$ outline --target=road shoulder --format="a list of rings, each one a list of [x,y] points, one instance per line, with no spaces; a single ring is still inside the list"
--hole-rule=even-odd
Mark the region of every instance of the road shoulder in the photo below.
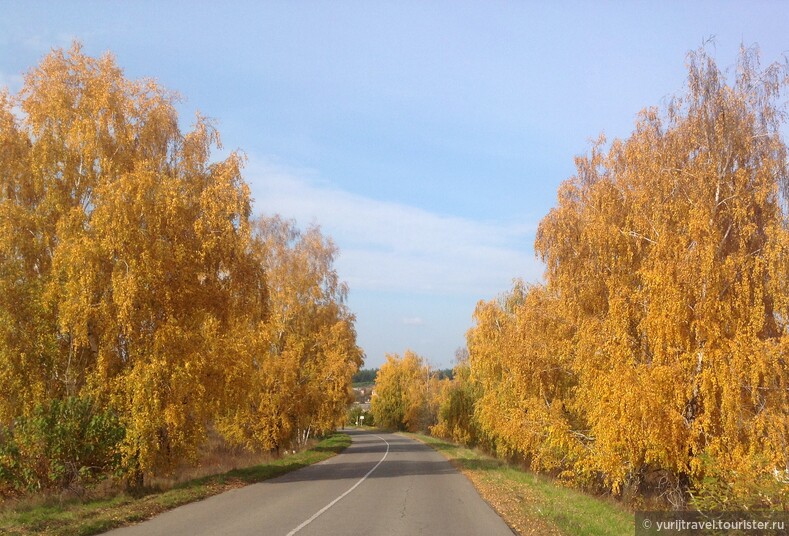
[[[589,495],[563,486],[546,477],[513,467],[503,461],[447,441],[420,434],[403,433],[403,435],[426,444],[441,454],[472,483],[482,498],[497,512],[513,531],[521,535],[547,535],[580,534],[607,536],[631,535],[634,529],[633,513],[610,500]]]

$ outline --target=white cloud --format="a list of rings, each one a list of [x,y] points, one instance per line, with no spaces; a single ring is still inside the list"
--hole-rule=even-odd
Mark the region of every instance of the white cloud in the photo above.
[[[534,224],[486,222],[452,216],[446,216],[402,204],[376,200],[338,189],[320,180],[309,170],[289,170],[252,159],[245,175],[252,188],[257,212],[276,213],[297,220],[300,225],[317,224],[340,246],[340,257],[337,262],[338,271],[353,289],[451,294],[466,293],[488,298],[508,289],[515,276],[534,281],[540,278],[543,268],[533,253]]]
[[[81,41],[86,36],[83,34],[81,39],[74,34],[65,32],[47,32],[38,34],[27,34],[19,40],[19,45],[28,51],[40,54],[45,54],[54,48],[69,48],[74,41]]]
[[[402,323],[405,325],[412,326],[419,326],[424,325],[424,320],[420,317],[406,317],[402,319]]]

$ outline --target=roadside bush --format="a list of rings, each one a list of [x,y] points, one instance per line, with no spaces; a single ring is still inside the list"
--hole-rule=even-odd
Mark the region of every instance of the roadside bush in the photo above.
[[[46,404],[37,406],[32,415],[18,419],[12,427],[0,431],[0,492],[51,489],[64,489],[81,490],[85,486],[117,472],[121,461],[119,446],[126,432],[114,412],[107,410],[97,410],[91,399],[71,397],[65,399],[55,399]]]

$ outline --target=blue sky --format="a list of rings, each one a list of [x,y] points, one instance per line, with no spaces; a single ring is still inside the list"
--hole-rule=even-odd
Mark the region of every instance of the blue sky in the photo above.
[[[639,109],[661,104],[684,87],[685,55],[711,36],[716,40],[710,48],[721,66],[733,66],[740,43],[759,45],[764,63],[780,60],[789,52],[789,2],[309,2],[12,2],[0,0],[0,84],[18,91],[22,73],[34,65],[53,47],[66,47],[79,38],[90,55],[111,51],[129,78],[151,77],[184,97],[179,107],[183,127],[189,127],[196,111],[217,119],[226,150],[243,149],[249,158],[245,177],[252,187],[256,212],[279,213],[304,225],[318,223],[342,250],[336,267],[351,289],[349,304],[357,316],[357,331],[370,368],[381,364],[385,353],[413,349],[438,367],[451,366],[454,350],[464,344],[476,302],[508,290],[514,277],[538,282],[543,270],[532,249],[536,225],[554,204],[559,183],[573,174],[573,158],[587,151],[590,139],[603,132],[610,138],[628,136]]]

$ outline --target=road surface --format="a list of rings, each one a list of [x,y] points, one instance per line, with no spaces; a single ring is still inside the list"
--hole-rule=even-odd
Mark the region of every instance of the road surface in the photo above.
[[[353,535],[367,536],[458,535],[512,536],[513,532],[478,494],[466,478],[457,472],[442,456],[423,444],[398,435],[349,430],[354,443],[342,453],[322,462],[271,480],[233,490],[171,510],[145,522],[105,533],[114,536],[174,536],[225,535],[229,536],[266,535],[298,536]]]

